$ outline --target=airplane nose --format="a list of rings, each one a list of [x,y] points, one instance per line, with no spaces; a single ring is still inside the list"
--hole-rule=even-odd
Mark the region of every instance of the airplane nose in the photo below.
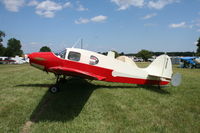
[[[33,54],[33,53],[29,54],[26,56],[30,59],[28,60],[32,60],[34,55]]]
[[[27,58],[31,59],[30,58],[30,55],[32,54],[27,54]]]
[[[29,61],[31,65],[39,69],[44,70],[45,68],[45,62],[43,62],[47,60],[43,57],[43,54],[39,52],[35,52],[35,53],[28,54]]]

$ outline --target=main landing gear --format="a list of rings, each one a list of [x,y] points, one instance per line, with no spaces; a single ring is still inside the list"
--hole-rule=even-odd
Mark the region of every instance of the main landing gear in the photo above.
[[[61,75],[56,75],[56,84],[50,87],[49,90],[49,91],[54,94],[58,92],[59,92],[60,88],[60,83],[65,80],[66,76],[64,74],[62,78],[61,79]]]

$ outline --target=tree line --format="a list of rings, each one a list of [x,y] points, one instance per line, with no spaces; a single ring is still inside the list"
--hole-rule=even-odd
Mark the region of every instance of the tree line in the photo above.
[[[21,46],[22,48],[20,40],[18,40],[14,38],[10,38],[7,43],[7,47],[4,47],[2,43],[3,41],[3,37],[7,36],[6,35],[5,32],[1,31],[0,32],[0,56],[2,56],[13,57],[17,55],[20,56],[23,54],[23,50],[21,50]]]
[[[23,54],[23,50],[21,50],[21,44],[20,40],[18,40],[14,38],[10,38],[7,43],[7,47],[4,47],[2,43],[3,41],[3,37],[7,36],[6,35],[5,32],[1,31],[0,32],[0,56],[15,57],[13,56],[19,55],[17,56],[22,56]],[[114,50],[116,58],[117,57],[123,55],[130,56],[134,56],[143,58],[146,61],[153,56],[158,56],[164,54],[164,52],[154,52],[147,50],[143,49],[137,53],[125,54],[123,52],[119,53],[115,51]],[[196,44],[197,48],[196,54],[195,52],[167,52],[166,54],[170,56],[200,56],[200,37],[199,37]],[[51,52],[51,49],[49,47],[45,46],[44,46],[40,48],[39,52]],[[105,55],[107,55],[107,52],[102,52],[104,53],[98,52]]]
[[[170,56],[198,56],[198,54],[194,52],[165,52],[167,53],[163,52],[154,52],[147,50],[143,49],[137,53],[132,53],[126,54],[122,52],[120,53],[116,52],[118,51],[113,51],[115,54],[115,58],[119,56],[124,56],[122,55],[129,56],[133,56],[142,58],[145,62],[146,61],[150,58],[152,58],[152,56],[159,56],[163,54],[166,54]],[[102,52],[104,53],[99,52],[100,54],[107,55],[108,52]]]
[[[172,56],[200,56],[200,37],[199,37],[196,43],[197,48],[196,52],[166,52],[167,55]],[[146,62],[147,60],[147,59],[152,57],[154,54],[154,56],[158,56],[166,53],[162,52],[154,52],[146,50],[142,50],[136,54],[135,55],[135,56],[140,57],[142,57]]]
[[[13,57],[17,56],[15,55],[22,56],[24,53],[22,49],[21,50],[22,46],[20,40],[18,40],[14,38],[10,38],[7,43],[7,47],[4,47],[3,43],[3,39],[6,35],[5,32],[1,31],[0,32],[0,56]],[[49,47],[45,46],[44,46],[40,48],[39,52],[49,52],[52,50]]]
[[[152,58],[152,56],[158,56],[164,54],[166,54],[170,56],[200,56],[200,36],[199,39],[198,38],[196,45],[197,47],[197,51],[195,52],[165,52],[167,53],[163,52],[155,52],[143,49],[137,53],[133,53],[125,54],[123,52],[119,53],[116,51],[112,51],[115,53],[115,57],[122,56],[122,55],[129,56],[133,56],[140,57],[145,61],[146,61],[150,58]],[[102,52],[104,53],[98,52],[105,55],[107,55],[107,52]]]

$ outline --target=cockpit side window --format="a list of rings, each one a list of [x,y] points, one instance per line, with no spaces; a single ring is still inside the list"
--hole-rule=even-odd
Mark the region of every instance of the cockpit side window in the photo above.
[[[91,55],[90,58],[89,64],[91,65],[95,65],[99,63],[99,59],[95,56]]]
[[[80,61],[81,54],[77,52],[70,51],[68,55],[68,59],[74,61]]]

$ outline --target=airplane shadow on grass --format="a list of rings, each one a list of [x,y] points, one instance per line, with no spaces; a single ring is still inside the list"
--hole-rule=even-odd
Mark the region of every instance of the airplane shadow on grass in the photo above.
[[[136,88],[140,87],[141,89],[141,86],[132,86],[128,85],[122,86],[123,85],[118,86],[98,85],[92,84],[84,80],[78,79],[71,79],[63,83],[61,87],[61,92],[56,94],[52,94],[48,92],[44,95],[42,99],[36,108],[33,112],[30,118],[30,120],[34,122],[49,121],[61,121],[63,122],[72,120],[79,115],[90,96],[95,89],[107,88],[111,89],[122,88],[122,89],[129,88]],[[160,89],[156,87],[143,87],[142,85],[142,88],[159,93],[164,94],[168,94],[170,93],[164,90]],[[27,84],[23,85],[19,85],[16,87],[48,87],[52,85],[50,84]]]

